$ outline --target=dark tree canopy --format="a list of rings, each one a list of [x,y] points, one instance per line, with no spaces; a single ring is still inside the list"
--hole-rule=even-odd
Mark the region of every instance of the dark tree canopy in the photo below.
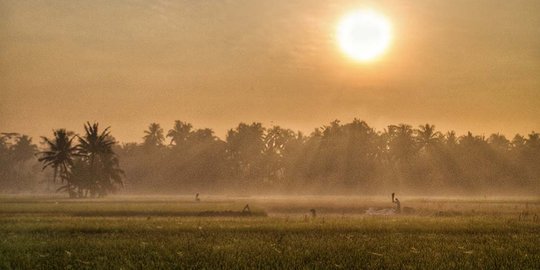
[[[125,192],[154,193],[190,193],[194,192],[237,193],[315,193],[368,195],[394,192],[431,195],[458,194],[537,194],[540,190],[540,135],[535,132],[525,135],[516,135],[510,139],[498,132],[487,136],[468,133],[460,136],[453,131],[441,132],[432,124],[421,125],[416,128],[406,124],[390,125],[382,131],[376,130],[363,121],[356,119],[349,123],[335,121],[316,129],[309,135],[278,126],[265,127],[260,123],[242,123],[227,132],[225,140],[215,136],[213,130],[208,128],[195,128],[191,123],[176,120],[165,136],[160,124],[152,122],[144,132],[143,142],[118,145],[110,133],[110,128],[100,129],[97,123],[84,125],[84,133],[78,136],[63,129],[54,130],[52,139],[43,138],[43,145],[36,161],[33,153],[37,150],[30,137],[13,133],[3,133],[0,137],[0,159],[3,187],[20,190],[37,181],[39,173],[34,168],[38,159],[44,168],[51,168],[49,179],[60,179],[60,190],[68,192],[72,197],[103,196],[125,185]],[[120,167],[120,159],[127,174]]]
[[[116,143],[114,139],[110,136],[109,127],[100,132],[98,123],[92,124],[88,122],[84,127],[85,132],[82,136],[75,136],[63,129],[53,131],[54,139],[42,138],[46,144],[46,150],[39,153],[41,156],[38,160],[44,164],[43,170],[49,166],[54,169],[54,180],[58,171],[60,174],[60,178],[63,184],[57,191],[66,191],[71,197],[104,196],[108,193],[116,190],[118,186],[123,186],[122,176],[124,172],[119,168],[119,160],[112,148]],[[79,145],[73,145],[74,137],[78,138]]]

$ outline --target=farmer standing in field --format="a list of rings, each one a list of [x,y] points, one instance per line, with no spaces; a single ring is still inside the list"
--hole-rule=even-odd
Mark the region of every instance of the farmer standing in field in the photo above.
[[[395,198],[395,193],[392,193],[392,203],[395,203],[396,205],[396,213],[401,213],[401,205],[399,200],[396,196]]]

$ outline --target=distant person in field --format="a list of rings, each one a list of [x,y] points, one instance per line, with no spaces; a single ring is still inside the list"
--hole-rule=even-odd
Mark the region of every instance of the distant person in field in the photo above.
[[[242,213],[247,214],[251,214],[251,210],[250,209],[249,204],[245,204],[247,205],[243,208]]]
[[[396,196],[395,198],[395,193],[392,193],[392,203],[395,203],[396,205],[396,213],[401,213],[401,205],[399,200]]]
[[[196,193],[195,200],[196,202],[200,202],[199,193]]]

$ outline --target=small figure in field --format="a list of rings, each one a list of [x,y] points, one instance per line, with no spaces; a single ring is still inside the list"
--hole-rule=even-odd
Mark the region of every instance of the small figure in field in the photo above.
[[[314,218],[316,217],[316,210],[314,209],[310,209],[311,217]]]
[[[396,208],[396,213],[401,213],[401,205],[399,200],[396,196],[395,200]]]
[[[243,208],[242,213],[245,214],[249,214],[249,215],[251,214],[251,210],[250,209],[249,204],[245,204],[247,205]]]
[[[396,196],[395,198],[395,193],[392,193],[392,203],[395,203],[396,205],[396,213],[401,213],[401,205],[399,200]]]
[[[196,202],[200,202],[199,193],[196,193],[195,200]]]

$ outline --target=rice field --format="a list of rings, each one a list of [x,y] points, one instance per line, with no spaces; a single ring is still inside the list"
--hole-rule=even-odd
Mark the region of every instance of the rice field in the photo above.
[[[533,198],[400,198],[404,207],[410,208],[408,213],[393,214],[390,198],[365,197],[233,197],[203,196],[199,203],[190,196],[164,197],[131,197],[125,196],[102,199],[72,200],[59,197],[37,196],[1,196],[0,201],[0,269],[249,269],[253,268],[276,269],[540,269],[540,223],[536,217],[540,212],[540,200]],[[241,212],[248,203],[251,213]]]

